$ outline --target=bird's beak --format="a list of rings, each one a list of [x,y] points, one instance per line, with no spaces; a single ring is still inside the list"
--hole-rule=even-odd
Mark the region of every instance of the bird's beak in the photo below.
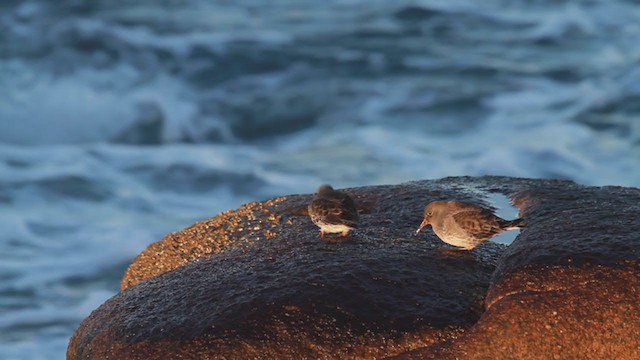
[[[416,232],[417,235],[425,226],[429,225],[429,223],[428,219],[423,219],[423,220]]]

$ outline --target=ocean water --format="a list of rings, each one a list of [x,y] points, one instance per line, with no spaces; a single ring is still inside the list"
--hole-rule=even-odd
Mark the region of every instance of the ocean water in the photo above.
[[[332,0],[320,2],[288,0],[184,1],[170,0],[106,1],[7,0],[0,2],[0,359],[62,359],[70,335],[87,314],[116,292],[124,269],[141,250],[167,233],[246,202],[284,194],[313,192],[321,182],[339,187],[384,184],[448,176],[488,174],[571,179],[587,185],[640,185],[640,8],[635,0],[434,1]]]

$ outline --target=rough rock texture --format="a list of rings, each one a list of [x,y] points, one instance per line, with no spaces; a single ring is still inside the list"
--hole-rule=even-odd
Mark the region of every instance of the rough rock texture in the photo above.
[[[197,223],[178,232],[171,233],[166,236],[162,240],[152,244],[136,258],[127,270],[121,283],[122,290],[144,279],[158,275],[165,272],[187,264],[205,255],[223,252],[241,246],[267,239],[274,239],[277,234],[275,230],[281,225],[281,216],[272,209],[279,203],[285,201],[285,197],[266,200],[262,203],[253,202],[242,205],[239,209],[225,211],[212,218]]]
[[[247,358],[381,358],[402,353],[401,358],[524,358],[640,358],[639,257],[640,251],[639,189],[585,187],[569,182],[490,177],[477,178],[451,178],[392,186],[366,187],[347,190],[360,206],[362,227],[350,241],[323,242],[305,212],[310,196],[291,196],[246,205],[170,235],[146,249],[129,268],[122,283],[123,291],[98,308],[84,321],[69,342],[68,359]],[[500,192],[512,196],[529,225],[509,248],[488,242],[467,253],[445,251],[449,246],[437,240],[430,230],[414,237],[424,204],[432,200],[447,199],[482,201],[483,191]]]
[[[640,359],[640,190],[620,187],[585,187],[577,185],[559,184],[555,186],[534,187],[518,192],[514,198],[529,226],[508,249],[506,254],[501,260],[486,299],[487,310],[476,325],[460,338],[411,352],[397,358],[406,359],[454,359],[458,358],[473,359],[507,358],[518,359]]]

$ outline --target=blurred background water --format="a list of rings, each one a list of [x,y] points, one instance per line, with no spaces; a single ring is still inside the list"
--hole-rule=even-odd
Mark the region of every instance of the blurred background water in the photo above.
[[[474,0],[426,1],[349,0],[309,1],[283,0],[148,0],[126,1],[96,0],[0,1],[0,359],[61,359],[70,335],[88,313],[116,292],[125,267],[145,246],[170,232],[245,202],[283,194],[313,192],[318,184],[328,182],[338,187],[384,184],[454,175],[492,174],[571,179],[588,185],[640,185],[640,10],[637,1]]]

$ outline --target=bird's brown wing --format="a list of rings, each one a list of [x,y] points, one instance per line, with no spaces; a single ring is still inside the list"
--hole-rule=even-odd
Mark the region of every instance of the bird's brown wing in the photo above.
[[[313,200],[310,205],[309,212],[314,223],[319,222],[334,225],[345,225],[356,228],[359,219],[358,214],[352,199],[348,197],[338,197],[334,198],[318,198]]]
[[[492,211],[479,207],[467,207],[453,214],[452,216],[458,226],[465,230],[468,236],[472,237],[478,240],[485,240],[494,236],[503,231],[499,217],[495,216]]]
[[[359,216],[355,203],[351,197],[345,194],[341,194],[341,202],[344,213],[346,218],[355,223],[359,223]]]

